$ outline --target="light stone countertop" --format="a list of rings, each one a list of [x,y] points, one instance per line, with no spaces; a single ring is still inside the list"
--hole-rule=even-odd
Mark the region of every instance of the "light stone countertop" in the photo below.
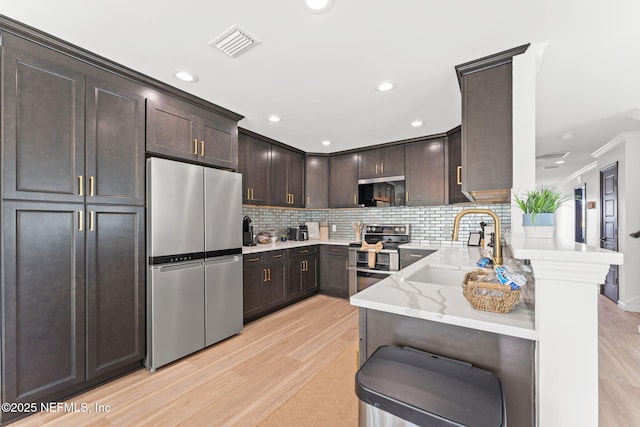
[[[339,245],[348,246],[352,240],[344,239],[331,239],[327,240],[318,240],[292,241],[280,242],[264,244],[258,244],[255,246],[243,246],[242,251],[243,254],[248,254],[279,250],[299,247],[319,245],[319,244],[328,245]]]
[[[463,246],[448,247],[439,247],[439,250],[393,275],[354,295],[349,299],[352,305],[360,307],[480,330],[532,340],[537,340],[537,333],[535,329],[535,312],[520,301],[510,313],[502,314],[481,311],[473,309],[468,301],[463,297],[461,285],[464,273],[476,268],[475,262],[480,258],[480,248]],[[440,273],[448,277],[453,277],[452,284],[432,283],[439,280]],[[425,245],[423,249],[435,249],[434,245]]]

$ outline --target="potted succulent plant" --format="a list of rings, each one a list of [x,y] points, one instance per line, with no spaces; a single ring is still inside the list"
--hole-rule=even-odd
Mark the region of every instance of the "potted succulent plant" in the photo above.
[[[533,190],[526,191],[520,195],[514,193],[514,198],[517,205],[523,212],[523,226],[526,237],[533,238],[553,238],[555,231],[555,212],[568,198],[558,191],[546,186],[541,186]]]

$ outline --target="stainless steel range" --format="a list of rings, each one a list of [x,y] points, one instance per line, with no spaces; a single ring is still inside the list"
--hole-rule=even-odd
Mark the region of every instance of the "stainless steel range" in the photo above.
[[[399,270],[399,246],[409,242],[409,224],[403,224],[387,225],[371,224],[363,227],[363,242],[354,242],[349,245],[349,292],[350,296],[374,284]],[[368,247],[363,250],[363,246]]]

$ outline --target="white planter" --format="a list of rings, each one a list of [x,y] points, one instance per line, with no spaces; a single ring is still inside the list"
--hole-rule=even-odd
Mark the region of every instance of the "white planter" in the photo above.
[[[533,217],[532,214],[523,214],[523,225],[524,233],[527,238],[542,238],[549,239],[554,237],[555,231],[555,213],[543,213],[541,214],[535,214]]]

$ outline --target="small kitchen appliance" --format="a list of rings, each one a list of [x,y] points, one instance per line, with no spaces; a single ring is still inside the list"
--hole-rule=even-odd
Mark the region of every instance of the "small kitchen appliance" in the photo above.
[[[307,225],[300,225],[296,227],[288,227],[287,232],[287,239],[293,241],[305,241],[309,239],[309,234]]]
[[[256,244],[254,240],[253,228],[254,227],[250,225],[252,221],[250,217],[245,215],[243,219],[243,246],[255,246]]]

